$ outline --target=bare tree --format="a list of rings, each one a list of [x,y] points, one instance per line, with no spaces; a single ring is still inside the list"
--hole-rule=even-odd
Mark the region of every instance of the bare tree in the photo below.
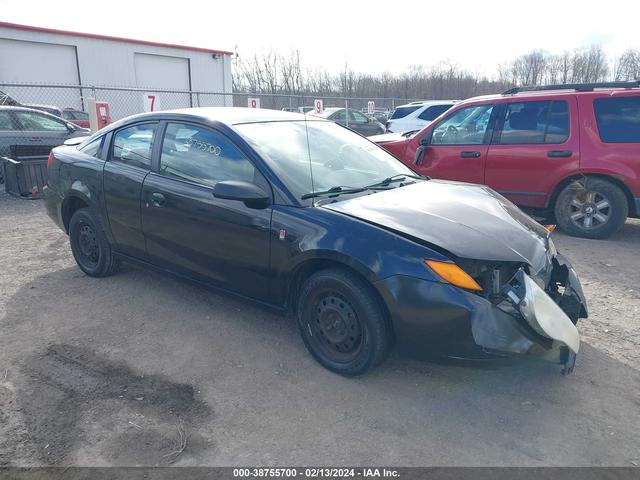
[[[618,57],[614,63],[614,79],[617,81],[621,81],[640,80],[640,50],[636,49],[628,49],[619,57]]]

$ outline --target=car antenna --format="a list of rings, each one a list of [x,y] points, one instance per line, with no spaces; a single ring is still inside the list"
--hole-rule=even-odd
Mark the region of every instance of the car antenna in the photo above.
[[[311,186],[311,193],[313,194],[312,199],[312,206],[315,198],[315,190],[313,176],[313,170],[310,151],[309,135],[308,131],[307,120],[307,115],[308,114],[304,113],[304,121],[305,129],[307,144],[310,172]]]

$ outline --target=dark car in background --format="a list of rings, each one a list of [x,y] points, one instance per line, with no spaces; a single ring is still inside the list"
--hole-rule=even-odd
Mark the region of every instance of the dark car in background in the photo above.
[[[52,105],[32,104],[22,104],[24,107],[45,112],[58,117],[62,117],[62,110],[57,107]]]
[[[62,110],[62,118],[78,126],[85,128],[90,128],[89,114],[83,111],[70,108],[66,108]]]
[[[362,113],[357,110],[337,107],[326,107],[322,113],[308,112],[307,114],[327,119],[347,127],[356,132],[364,136],[378,135],[384,133],[385,129],[384,125],[373,118]]]
[[[77,265],[89,276],[101,277],[114,273],[122,260],[138,263],[250,299],[295,316],[306,347],[324,367],[346,376],[363,373],[383,360],[392,346],[423,355],[439,353],[482,357],[530,353],[561,361],[570,371],[581,341],[574,323],[588,315],[579,280],[568,261],[556,251],[548,231],[488,187],[431,180],[417,174],[370,141],[334,123],[314,116],[268,110],[228,108],[198,108],[136,115],[110,125],[75,146],[56,147],[49,156],[49,181],[45,191],[47,213],[68,235]]]

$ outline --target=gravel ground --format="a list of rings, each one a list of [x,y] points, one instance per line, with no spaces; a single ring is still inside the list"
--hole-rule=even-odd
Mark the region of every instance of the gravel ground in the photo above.
[[[348,380],[322,369],[307,354],[292,322],[251,305],[167,277],[128,267],[113,277],[98,280],[87,277],[74,265],[65,235],[46,217],[41,201],[17,200],[0,192],[0,444],[0,465],[299,465],[310,464],[335,465],[640,465],[640,271],[639,267],[640,221],[629,221],[619,233],[607,241],[589,241],[556,234],[556,246],[571,259],[584,284],[591,316],[579,326],[584,341],[574,375],[563,377],[558,366],[529,360],[497,364],[423,363],[394,356],[369,375]]]

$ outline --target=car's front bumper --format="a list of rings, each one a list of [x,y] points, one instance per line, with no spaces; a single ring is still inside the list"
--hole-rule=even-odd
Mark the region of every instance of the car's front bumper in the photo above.
[[[580,283],[571,266],[564,257],[558,255],[554,258],[552,279],[564,286],[564,292],[555,302],[541,289],[520,275],[521,287],[518,298],[508,298],[509,282],[505,285],[503,301],[491,300],[445,283],[429,281],[413,277],[397,275],[378,281],[376,286],[386,302],[392,319],[398,347],[415,355],[440,354],[471,358],[487,355],[529,354],[570,363],[578,349],[579,339],[575,325],[578,318],[587,316],[586,302]],[[537,304],[537,309],[527,312],[526,303],[533,301]],[[519,303],[526,299],[524,307]]]

